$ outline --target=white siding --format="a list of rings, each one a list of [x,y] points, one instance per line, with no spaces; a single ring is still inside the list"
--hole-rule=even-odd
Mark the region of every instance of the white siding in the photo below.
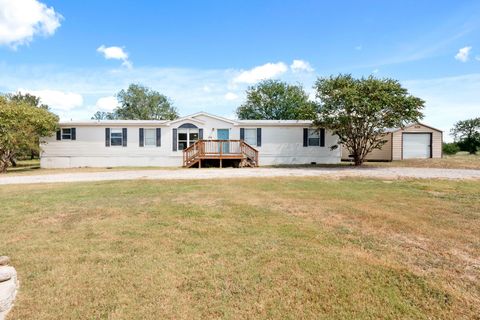
[[[337,138],[333,136],[327,131],[325,135],[325,147],[313,146],[303,147],[303,127],[275,127],[262,127],[262,143],[261,147],[257,147],[259,154],[259,161],[260,165],[291,164],[308,164],[312,162],[327,164],[340,163],[340,149],[330,150],[330,146],[337,144]]]
[[[115,125],[110,123],[87,123],[80,125],[74,125],[64,124],[64,127],[76,127],[76,140],[57,141],[55,135],[45,139],[46,143],[42,144],[41,163],[42,168],[138,166],[182,166],[183,151],[172,151],[172,133],[174,129],[185,123],[191,123],[202,129],[204,139],[217,139],[216,129],[230,129],[230,139],[235,140],[240,138],[240,128],[262,128],[262,145],[258,148],[260,165],[322,163],[338,163],[340,159],[340,149],[330,150],[330,146],[338,142],[327,130],[325,140],[325,147],[303,147],[303,128],[307,126],[303,124],[283,126],[279,125],[267,126],[249,124],[245,125],[227,122],[204,115],[199,115],[194,118],[199,121],[194,121],[190,119],[174,122],[168,125],[162,123],[156,124],[137,124],[133,121],[129,124]],[[161,128],[161,147],[139,147],[139,129],[141,128]],[[105,147],[105,130],[107,128],[128,128],[127,147],[115,146]]]

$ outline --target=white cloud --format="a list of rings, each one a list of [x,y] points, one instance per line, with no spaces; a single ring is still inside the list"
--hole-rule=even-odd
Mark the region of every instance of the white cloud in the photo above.
[[[243,83],[252,84],[262,80],[274,78],[288,71],[288,68],[286,64],[282,62],[276,63],[267,63],[263,65],[255,67],[252,69],[241,72],[237,77],[235,77],[233,81],[237,83]]]
[[[83,95],[83,105],[70,110],[62,111],[57,109],[53,111],[63,119],[88,120],[98,110],[97,101],[105,97],[112,97],[122,89],[126,89],[130,83],[140,83],[171,98],[182,115],[187,115],[202,110],[222,116],[228,115],[238,107],[238,103],[242,98],[249,84],[245,83],[234,83],[233,79],[243,71],[238,69],[201,69],[179,68],[139,67],[133,69],[119,68],[114,70],[102,68],[68,68],[52,65],[45,66],[4,64],[0,63],[0,92],[12,92],[20,88],[27,88],[31,90],[41,90],[50,89],[65,92],[73,92]],[[305,88],[310,88],[316,79],[315,73],[292,73],[287,65],[287,71],[277,78],[290,83],[303,83]],[[230,92],[239,96],[236,100],[226,100],[225,95]],[[109,105],[103,105],[106,109]]]
[[[462,47],[464,48],[459,49],[458,53],[455,55],[455,59],[462,62],[465,62],[469,60],[469,57],[472,47],[468,46],[466,47]]]
[[[230,92],[229,92],[224,95],[224,98],[229,101],[237,100],[239,96],[237,94]]]
[[[52,36],[56,30],[60,26],[60,22],[63,17],[55,11],[52,7],[48,7],[44,4],[36,0],[0,0],[0,45],[6,45],[15,48],[20,45],[29,44],[35,35]]]
[[[80,94],[71,92],[67,92],[56,90],[38,90],[18,89],[17,92],[28,93],[40,97],[42,103],[46,104],[55,110],[60,110],[65,111],[70,110],[76,107],[79,107],[83,105],[83,96]]]
[[[95,103],[96,108],[102,111],[112,111],[117,107],[118,103],[117,99],[115,97],[111,96],[106,96],[108,97],[102,97],[97,100],[96,105]]]
[[[358,45],[354,47],[355,50],[360,51],[364,48],[360,45]]]
[[[475,59],[475,60],[480,61],[480,56],[476,56]]]
[[[125,50],[121,47],[115,46],[106,47],[105,45],[101,45],[98,49],[97,47],[97,52],[99,52],[103,54],[105,59],[111,59],[120,60],[122,61],[122,65],[128,68],[132,68],[132,64],[129,60],[128,57],[128,53],[124,51]]]
[[[372,72],[372,74],[377,74],[379,71],[379,69],[374,69]]]
[[[293,60],[292,64],[290,66],[292,72],[313,72],[314,70],[309,63],[303,60]]]

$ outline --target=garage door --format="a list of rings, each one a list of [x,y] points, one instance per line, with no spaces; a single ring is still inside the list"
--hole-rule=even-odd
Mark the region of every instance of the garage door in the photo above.
[[[403,133],[403,159],[422,158],[431,158],[431,133],[414,133],[416,134],[408,133]]]

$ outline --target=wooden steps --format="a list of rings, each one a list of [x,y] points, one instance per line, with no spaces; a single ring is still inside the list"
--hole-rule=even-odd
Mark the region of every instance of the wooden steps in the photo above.
[[[183,150],[183,167],[192,167],[198,164],[198,168],[202,166],[202,161],[207,160],[218,159],[221,168],[223,160],[239,160],[239,167],[258,167],[258,150],[257,150],[242,140],[197,140],[194,144]]]

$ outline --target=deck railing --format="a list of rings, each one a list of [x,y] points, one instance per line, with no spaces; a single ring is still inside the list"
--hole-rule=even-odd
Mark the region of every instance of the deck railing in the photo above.
[[[194,161],[202,159],[239,159],[246,158],[254,162],[257,167],[258,165],[258,151],[243,140],[198,140],[192,145],[183,150],[183,162],[184,166],[189,166]]]

